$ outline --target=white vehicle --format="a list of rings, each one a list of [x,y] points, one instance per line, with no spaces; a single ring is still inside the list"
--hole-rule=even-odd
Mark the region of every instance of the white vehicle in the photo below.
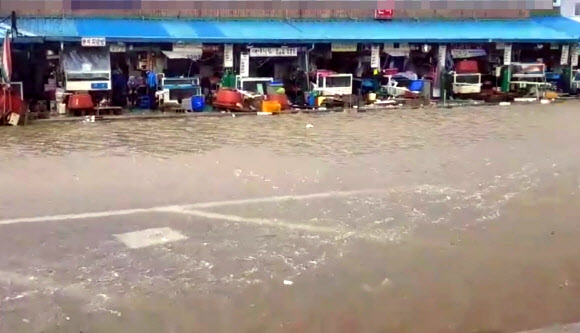
[[[481,92],[481,85],[482,87],[481,78],[482,77],[481,73],[461,73],[463,74],[456,73],[452,73],[453,81],[452,88],[454,94],[476,94]]]
[[[314,91],[320,91],[323,96],[351,95],[353,90],[353,74],[340,74],[327,71],[317,71],[314,77],[311,77],[311,84]]]
[[[237,75],[235,79],[235,85],[236,89],[264,95],[267,94],[267,89],[270,84],[274,82],[274,79],[271,77],[242,77]]]

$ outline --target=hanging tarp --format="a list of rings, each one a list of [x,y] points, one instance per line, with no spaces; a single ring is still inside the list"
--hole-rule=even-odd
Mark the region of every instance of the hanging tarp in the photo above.
[[[7,83],[11,82],[12,66],[12,57],[10,37],[9,34],[11,32],[7,31],[3,42],[2,51],[2,79]]]

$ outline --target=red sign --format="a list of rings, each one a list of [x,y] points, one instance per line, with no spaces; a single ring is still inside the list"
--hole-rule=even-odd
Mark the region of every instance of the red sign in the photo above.
[[[375,19],[382,20],[389,20],[393,19],[394,11],[395,10],[389,9],[381,9],[379,10],[375,10]]]

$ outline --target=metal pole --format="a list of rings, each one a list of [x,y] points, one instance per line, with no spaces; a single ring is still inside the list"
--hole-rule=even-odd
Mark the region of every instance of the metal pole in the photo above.
[[[16,13],[17,12],[13,11],[11,13],[11,32],[13,37],[17,35],[18,33],[17,24],[17,20]]]

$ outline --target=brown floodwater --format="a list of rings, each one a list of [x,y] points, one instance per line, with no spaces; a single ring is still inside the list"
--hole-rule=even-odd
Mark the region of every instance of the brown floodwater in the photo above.
[[[207,117],[86,123],[40,123],[25,127],[0,129],[0,319],[0,332],[496,332],[516,332],[555,324],[580,321],[580,208],[580,113],[575,102],[550,105],[458,108],[447,110],[397,110],[365,113],[211,118]],[[113,235],[165,226],[184,233],[186,240],[134,250],[124,247]],[[188,204],[179,211],[154,211],[149,208]],[[103,213],[80,218],[52,217],[62,214],[84,214],[90,212]],[[117,211],[136,208],[146,211],[120,215]],[[41,216],[35,222],[25,223],[21,219]]]

